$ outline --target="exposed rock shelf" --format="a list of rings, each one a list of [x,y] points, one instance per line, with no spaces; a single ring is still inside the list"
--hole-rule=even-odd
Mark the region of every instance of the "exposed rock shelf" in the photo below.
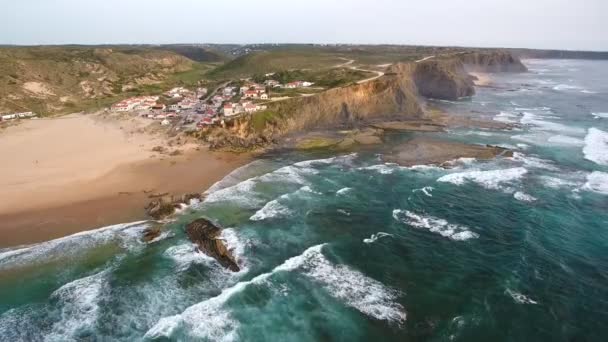
[[[221,238],[221,229],[206,219],[201,218],[194,221],[186,226],[186,232],[190,240],[198,246],[199,251],[215,259],[224,267],[234,272],[238,272],[240,269],[235,259],[231,253],[227,248]]]

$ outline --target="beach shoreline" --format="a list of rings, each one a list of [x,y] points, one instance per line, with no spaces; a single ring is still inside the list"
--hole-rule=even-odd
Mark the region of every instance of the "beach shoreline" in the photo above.
[[[16,126],[7,128],[0,133],[0,154],[4,163],[0,175],[0,248],[46,241],[82,231],[114,224],[146,219],[144,208],[155,194],[169,194],[180,195],[185,193],[202,192],[236,168],[252,160],[250,155],[208,151],[205,147],[193,142],[186,142],[170,149],[181,151],[175,155],[163,154],[151,151],[156,146],[167,146],[167,137],[157,134],[142,133],[142,127],[138,122],[105,120],[95,115],[70,115],[65,117],[41,120],[25,121]]]

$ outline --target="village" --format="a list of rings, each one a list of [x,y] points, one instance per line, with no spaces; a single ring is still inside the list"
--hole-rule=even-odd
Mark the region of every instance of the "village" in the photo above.
[[[227,121],[262,110],[267,109],[266,103],[278,100],[282,97],[271,98],[269,92],[273,89],[294,89],[311,87],[313,83],[305,81],[296,81],[284,84],[272,79],[268,79],[261,83],[256,83],[248,80],[231,82],[226,82],[210,92],[207,88],[202,87],[192,90],[182,87],[176,87],[158,96],[140,96],[128,98],[115,103],[104,110],[108,112],[126,113],[152,120],[158,121],[161,126],[170,126],[179,129],[202,129],[216,125],[220,125]],[[0,122],[5,122],[22,119],[38,119],[38,114],[31,112],[12,113],[0,114]]]
[[[142,96],[128,98],[112,105],[108,110],[112,112],[127,112],[140,117],[158,121],[163,126],[170,126],[179,129],[195,129],[200,130],[216,125],[223,125],[225,121],[266,109],[266,103],[280,99],[270,97],[269,93],[271,89],[281,88],[288,89],[307,88],[314,84],[306,81],[296,81],[284,84],[272,79],[268,79],[261,83],[257,83],[247,80],[235,82],[227,82],[210,92],[208,88],[200,87],[194,90],[190,90],[183,87],[176,87],[164,93],[160,96]]]

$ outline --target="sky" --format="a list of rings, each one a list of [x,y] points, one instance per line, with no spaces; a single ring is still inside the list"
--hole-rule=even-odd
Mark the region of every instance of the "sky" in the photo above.
[[[608,0],[338,0],[101,0],[0,0],[0,44],[34,45],[43,44],[132,44],[201,43],[340,43],[366,44],[398,44],[571,49],[608,51]]]

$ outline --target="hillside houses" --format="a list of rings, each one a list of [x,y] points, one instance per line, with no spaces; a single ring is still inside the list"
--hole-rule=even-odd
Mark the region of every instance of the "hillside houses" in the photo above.
[[[16,113],[4,114],[0,115],[0,122],[3,121],[7,121],[17,119],[30,118],[37,117],[37,114],[32,112],[19,112],[21,113]]]
[[[183,87],[176,87],[164,93],[167,96],[173,98],[177,98],[182,97],[191,93],[193,93],[191,91]]]
[[[290,89],[305,87],[309,87],[313,85],[315,83],[304,81],[295,81],[293,82],[288,83],[283,87]]]
[[[245,100],[241,100],[240,102],[236,103],[228,103],[224,104],[222,108],[224,116],[228,117],[233,116],[244,113],[252,113],[257,111],[266,109],[266,106],[262,105],[254,104],[253,102]]]
[[[111,106],[111,111],[123,112],[135,110],[145,110],[150,109],[156,105],[159,98],[158,96],[143,96],[139,97],[134,97],[123,100]]]

